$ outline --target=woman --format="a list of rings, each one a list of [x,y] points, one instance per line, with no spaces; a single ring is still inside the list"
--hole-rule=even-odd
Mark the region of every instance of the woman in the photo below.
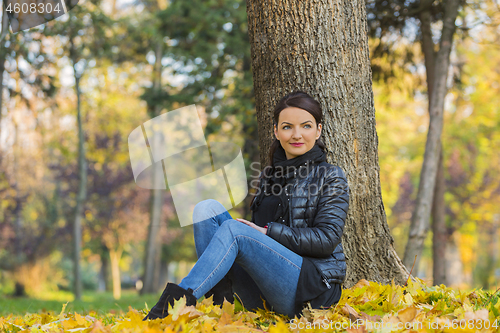
[[[252,203],[252,222],[241,219],[233,219],[220,203],[213,199],[205,200],[196,205],[193,215],[194,225],[194,234],[198,261],[179,285],[168,283],[158,302],[144,319],[162,318],[168,315],[168,304],[186,295],[187,305],[194,305],[199,297],[213,295],[215,304],[222,304],[224,298],[233,302],[233,291],[247,309],[263,308],[264,301],[276,312],[292,317],[300,314],[305,303],[309,301],[313,308],[328,307],[338,302],[341,296],[341,283],[345,280],[346,265],[341,240],[349,203],[349,189],[344,173],[340,167],[326,163],[326,149],[320,138],[322,127],[322,111],[319,103],[306,93],[300,91],[284,96],[274,108],[274,129],[275,139],[269,151],[270,165],[261,173],[259,187]]]

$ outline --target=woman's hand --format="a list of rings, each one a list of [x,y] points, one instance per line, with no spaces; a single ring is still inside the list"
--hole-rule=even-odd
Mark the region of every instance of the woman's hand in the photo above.
[[[264,234],[268,233],[267,232],[267,228],[265,228],[258,226],[255,223],[239,218],[234,219],[245,224],[255,229]]]

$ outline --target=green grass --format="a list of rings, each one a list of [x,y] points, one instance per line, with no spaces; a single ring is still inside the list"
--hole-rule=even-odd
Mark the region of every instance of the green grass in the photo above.
[[[108,292],[101,293],[93,291],[84,292],[81,301],[75,301],[72,293],[60,292],[44,295],[42,299],[30,298],[14,298],[0,294],[0,316],[8,316],[9,314],[22,315],[29,313],[51,312],[58,313],[62,310],[63,305],[68,302],[65,312],[77,312],[80,314],[86,314],[93,310],[99,314],[127,312],[129,307],[137,309],[144,309],[146,302],[150,309],[157,301],[161,293],[141,296],[134,290],[123,290],[121,299],[117,300],[113,299],[112,293]]]

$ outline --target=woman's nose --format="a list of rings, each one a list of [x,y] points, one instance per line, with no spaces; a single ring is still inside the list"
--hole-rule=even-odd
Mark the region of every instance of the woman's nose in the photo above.
[[[302,136],[300,130],[294,130],[293,133],[292,137],[295,139],[300,139]]]

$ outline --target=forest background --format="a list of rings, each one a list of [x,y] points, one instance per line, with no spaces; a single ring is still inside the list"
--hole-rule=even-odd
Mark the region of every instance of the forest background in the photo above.
[[[74,276],[80,277],[84,292],[112,290],[115,298],[120,298],[122,288],[153,292],[161,290],[167,281],[179,281],[189,270],[196,258],[191,227],[180,228],[169,192],[163,194],[157,237],[151,237],[150,224],[153,207],[150,191],[138,187],[134,181],[128,154],[127,137],[133,129],[158,114],[196,103],[208,141],[231,141],[242,147],[249,180],[256,175],[250,164],[260,161],[245,3],[238,0],[202,1],[150,1],[86,0],[65,15],[43,26],[14,34],[9,33],[3,17],[0,50],[1,97],[0,128],[0,295],[25,294],[35,298],[49,299],[61,291],[73,292],[79,298]],[[443,151],[446,221],[446,284],[462,288],[480,287],[495,290],[500,280],[499,252],[500,202],[500,64],[500,1],[465,2],[460,9],[453,45],[444,114]],[[367,1],[368,27],[379,150],[380,174],[384,206],[397,253],[403,257],[418,186],[429,122],[425,65],[420,43],[419,21],[411,17],[397,22],[397,2]],[[421,260],[412,273],[432,284],[432,234],[428,234]],[[249,197],[231,212],[234,217],[249,218],[248,201]],[[432,26],[434,39],[440,40],[439,1],[435,1],[436,19]],[[150,259],[151,279],[144,284],[149,247],[158,249]],[[81,223],[81,250],[75,251],[74,234],[76,223]],[[75,273],[75,254],[82,268]]]

